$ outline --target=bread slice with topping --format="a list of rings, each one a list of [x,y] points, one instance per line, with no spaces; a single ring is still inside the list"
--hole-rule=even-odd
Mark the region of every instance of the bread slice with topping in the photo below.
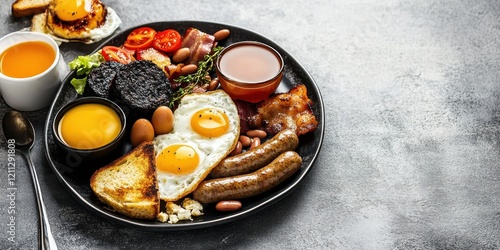
[[[52,0],[16,0],[12,5],[12,15],[17,18],[20,17],[25,17],[30,16],[44,12]]]
[[[154,146],[152,142],[144,142],[122,157],[99,169],[93,174],[90,180],[90,184],[91,188],[100,201],[106,204],[118,212],[130,217],[140,219],[155,219],[160,210],[160,203],[156,173],[154,150]]]

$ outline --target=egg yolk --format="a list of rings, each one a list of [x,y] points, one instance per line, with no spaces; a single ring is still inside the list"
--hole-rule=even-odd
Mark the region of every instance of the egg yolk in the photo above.
[[[167,146],[157,157],[156,160],[156,166],[159,171],[168,172],[173,174],[184,175],[191,173],[195,170],[198,165],[199,161],[199,157],[195,150],[191,146],[182,144],[175,144]]]
[[[229,127],[229,121],[228,117],[225,113],[218,109],[209,108],[205,108],[197,111],[191,118],[191,126],[194,131],[200,135],[206,137],[218,137],[224,134],[228,131]]]
[[[117,113],[109,107],[101,104],[88,103],[76,106],[67,111],[61,119],[58,126],[59,133],[64,142],[70,146],[77,149],[91,149],[103,146],[111,142],[119,135],[122,126],[121,121]]]
[[[72,21],[80,19],[86,17],[92,9],[91,3],[92,4],[90,0],[56,0],[55,7],[55,11],[58,18],[64,21]]]

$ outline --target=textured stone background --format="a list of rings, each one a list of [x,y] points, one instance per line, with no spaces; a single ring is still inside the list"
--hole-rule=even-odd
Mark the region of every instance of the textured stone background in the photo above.
[[[302,63],[316,81],[323,95],[326,109],[326,131],[324,145],[315,165],[299,189],[267,210],[233,223],[202,230],[157,233],[128,228],[98,218],[75,201],[58,181],[46,164],[42,141],[38,141],[33,155],[37,164],[53,232],[61,249],[287,249],[500,249],[500,165],[499,157],[500,85],[500,5],[499,1],[369,0],[337,1],[326,0],[294,1],[133,1],[103,0],[106,4],[114,8],[123,20],[122,29],[148,22],[178,20],[199,20],[228,23],[255,31],[275,41]],[[37,243],[37,218],[35,202],[27,170],[19,166],[17,179],[27,183],[18,195],[19,225],[16,245],[8,243],[4,226],[7,222],[6,171],[0,171],[0,249],[33,249]],[[11,19],[9,3],[0,6],[1,35],[29,26],[29,19]],[[66,49],[64,56],[67,61],[93,50],[98,45]],[[35,121],[38,135],[42,135],[46,110],[25,114]],[[0,150],[1,163],[5,163],[6,150]],[[2,115],[8,108],[2,99],[0,103]],[[1,136],[2,148],[7,144]]]

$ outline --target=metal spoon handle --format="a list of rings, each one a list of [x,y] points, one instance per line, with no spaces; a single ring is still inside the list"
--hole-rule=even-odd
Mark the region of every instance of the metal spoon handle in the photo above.
[[[39,230],[39,249],[48,250],[57,250],[57,246],[54,238],[51,232],[49,221],[47,216],[39,183],[35,168],[34,167],[29,150],[24,150],[23,152],[27,160],[31,174],[34,186],[35,192],[39,213],[39,223],[40,221]]]

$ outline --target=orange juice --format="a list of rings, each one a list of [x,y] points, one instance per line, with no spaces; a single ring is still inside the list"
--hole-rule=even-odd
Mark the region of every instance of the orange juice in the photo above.
[[[25,78],[37,75],[45,71],[52,65],[56,58],[56,52],[48,43],[41,41],[30,41],[28,42],[23,42],[10,47],[0,54],[0,72],[7,76],[15,78]]]

